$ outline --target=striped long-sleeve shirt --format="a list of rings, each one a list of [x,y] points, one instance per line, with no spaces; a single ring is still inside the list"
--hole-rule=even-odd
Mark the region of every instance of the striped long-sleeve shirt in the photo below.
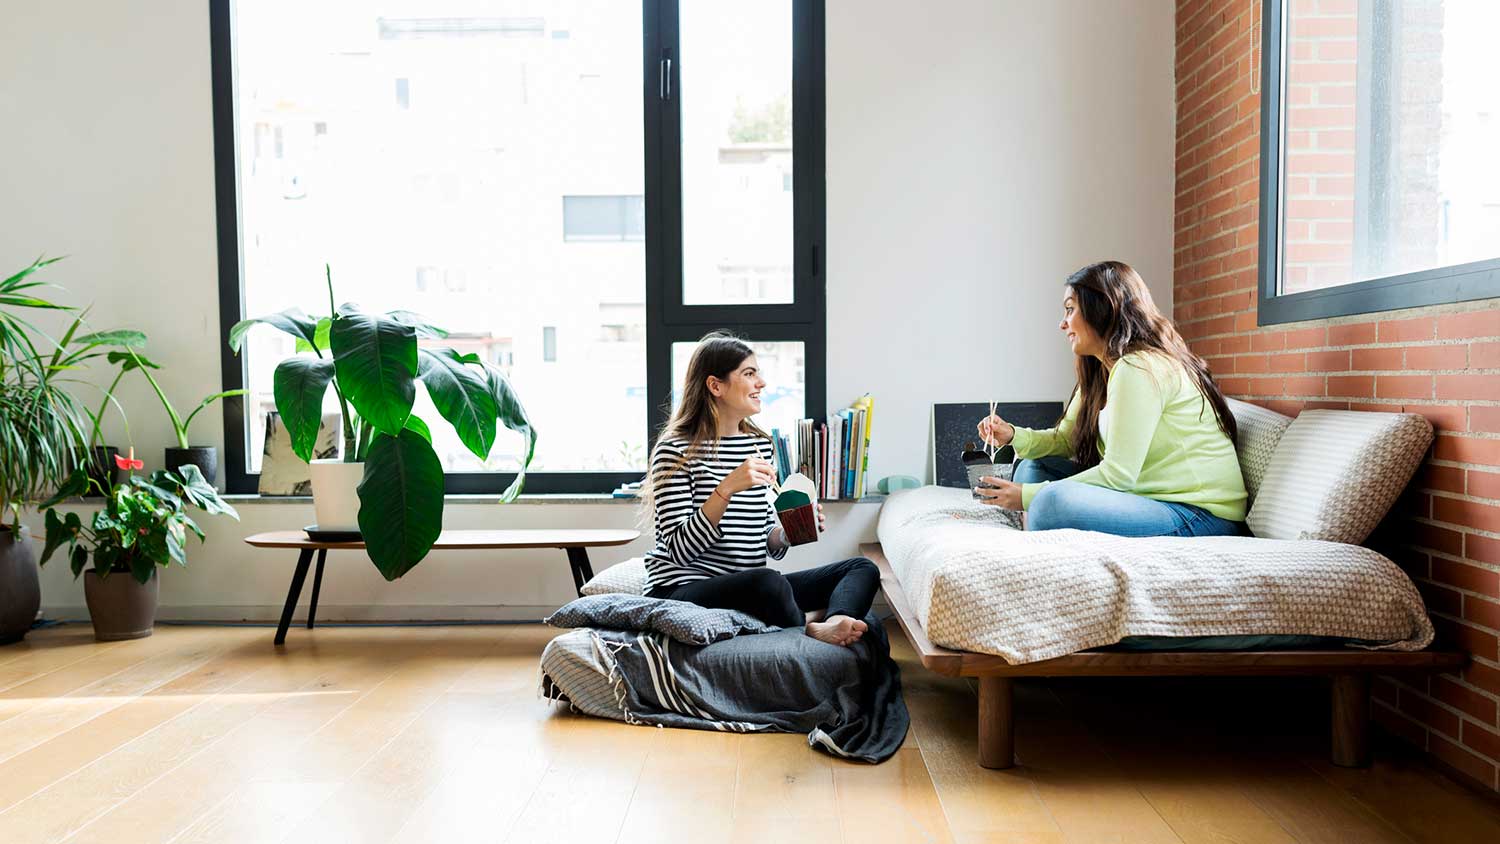
[[[752,455],[770,459],[771,445],[766,439],[748,433],[719,439],[716,443],[711,443],[656,487],[654,500],[656,545],[645,557],[647,572],[646,592],[765,565],[768,555],[768,537],[778,523],[764,485],[733,494],[717,526],[711,522],[702,509],[720,482]],[[651,466],[651,480],[656,481],[683,460],[688,444],[680,440],[664,440],[658,444]],[[775,558],[786,555],[783,547]]]

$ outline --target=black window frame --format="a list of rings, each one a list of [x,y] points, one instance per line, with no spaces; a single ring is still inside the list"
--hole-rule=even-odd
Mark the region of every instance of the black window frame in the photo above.
[[[1327,288],[1288,294],[1279,293],[1282,232],[1281,198],[1283,177],[1281,155],[1284,139],[1283,112],[1288,13],[1286,0],[1268,0],[1264,7],[1261,115],[1257,321],[1261,326],[1332,317],[1363,314],[1500,297],[1500,257],[1350,283]],[[1389,22],[1361,19],[1361,33],[1389,30]],[[1365,125],[1360,140],[1367,140],[1379,133]],[[1362,18],[1370,16],[1361,5]]]
[[[677,0],[642,0],[643,25],[642,66],[643,121],[645,134],[645,275],[647,414],[648,450],[671,412],[671,347],[674,342],[695,341],[712,329],[728,329],[755,341],[798,341],[804,344],[805,416],[821,419],[826,405],[826,305],[823,243],[826,237],[824,0],[793,0],[793,74],[794,302],[782,305],[685,305],[682,300],[680,133],[680,93],[683,89]],[[237,132],[234,124],[236,79],[232,0],[210,0],[211,75],[219,280],[222,390],[245,387],[244,359],[226,348],[229,329],[244,316],[244,276],[240,248]],[[236,397],[223,400],[226,489],[240,495],[257,491],[259,475],[248,472],[244,398]],[[639,480],[644,472],[533,472],[527,473],[526,494],[606,494],[623,483]],[[444,477],[447,494],[498,494],[514,479],[514,473],[450,472]]]

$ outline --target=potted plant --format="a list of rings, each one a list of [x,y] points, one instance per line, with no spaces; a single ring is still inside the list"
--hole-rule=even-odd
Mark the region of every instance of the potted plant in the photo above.
[[[65,548],[75,578],[84,576],[85,596],[98,641],[140,638],[151,635],[159,593],[157,569],[175,563],[185,566],[187,533],[192,532],[202,541],[205,535],[186,510],[191,506],[212,514],[238,515],[230,505],[223,501],[194,464],[185,464],[176,471],[158,470],[147,479],[132,473],[144,466],[132,453],[129,457],[115,456],[120,469],[131,472],[127,480],[103,491],[106,501],[86,525],[75,511],[60,517],[55,507],[66,499],[82,494],[86,487],[96,483],[82,467],[75,471],[53,497],[39,505],[46,513],[46,540],[40,562],[45,565],[55,552]],[[86,568],[92,555],[93,568]]]
[[[40,259],[0,283],[0,522],[8,518],[9,524],[0,524],[0,643],[19,641],[32,626],[41,602],[36,562],[20,520],[21,510],[55,489],[77,464],[77,449],[84,441],[85,414],[66,387],[66,373],[112,340],[108,335],[78,335],[84,316],[75,314],[61,343],[54,343],[19,313],[23,310],[74,310],[37,296],[44,285],[31,276],[57,259]]]
[[[164,449],[164,467],[171,472],[186,464],[195,465],[211,486],[217,480],[217,449],[213,446],[190,445],[187,431],[195,417],[214,402],[224,398],[244,395],[247,391],[240,389],[217,392],[203,399],[186,418],[181,417],[151,373],[152,369],[160,369],[159,365],[149,360],[134,347],[108,352],[108,360],[119,365],[120,370],[111,386],[110,393],[128,371],[141,371],[166,411],[172,425],[177,445]]]
[[[417,338],[440,339],[447,333],[426,323],[420,316],[404,310],[372,315],[349,303],[335,309],[330,270],[325,266],[331,316],[314,319],[297,308],[239,322],[230,330],[229,345],[237,353],[249,328],[264,322],[295,337],[299,354],[278,364],[273,379],[275,402],[298,457],[311,463],[315,511],[319,530],[359,530],[371,560],[387,580],[399,578],[424,558],[441,531],[445,477],[426,422],[412,413],[418,382],[426,388],[438,413],[453,427],[464,446],[481,459],[486,459],[495,441],[497,423],[524,436],[525,450],[517,477],[502,495],[502,504],[518,496],[535,449],[535,433],[520,402],[500,368],[450,348],[420,346]],[[339,460],[311,461],[325,397],[331,384],[342,418],[342,454]]]

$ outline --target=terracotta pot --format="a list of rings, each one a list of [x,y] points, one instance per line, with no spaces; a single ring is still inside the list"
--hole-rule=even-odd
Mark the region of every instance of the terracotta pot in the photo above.
[[[92,569],[84,571],[85,597],[98,642],[142,638],[151,635],[159,596],[159,579],[154,572],[148,583],[141,584],[127,571],[112,571],[108,577],[101,577]]]
[[[212,446],[191,446],[187,448],[169,447],[165,449],[164,465],[167,470],[175,472],[181,466],[190,464],[197,466],[210,485],[216,484],[217,468],[217,449]]]
[[[29,541],[24,535],[18,541],[9,529],[0,530],[0,645],[20,641],[31,628],[40,605],[38,565]]]
[[[311,481],[318,530],[359,532],[358,516],[360,507],[357,488],[363,478],[364,463],[348,463],[334,459],[311,461]]]

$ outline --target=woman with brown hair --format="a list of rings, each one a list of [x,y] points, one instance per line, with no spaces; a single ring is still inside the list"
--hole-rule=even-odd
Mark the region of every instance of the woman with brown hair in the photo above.
[[[785,627],[805,626],[807,635],[832,644],[848,645],[860,639],[868,627],[864,621],[879,585],[878,569],[867,559],[857,558],[784,575],[766,566],[767,556],[781,560],[789,546],[767,493],[776,479],[771,462],[772,440],[750,420],[761,408],[760,391],[766,386],[751,346],[727,333],[715,332],[703,337],[689,362],[679,404],[655,445],[644,500],[655,525],[656,545],[645,557],[647,572],[646,596],[688,601],[706,607],[742,610],[769,624]],[[819,530],[823,525],[822,507],[818,508]]]
[[[1012,481],[986,478],[976,492],[994,506],[1027,510],[1027,530],[1073,528],[1130,536],[1202,536],[1242,534],[1247,497],[1235,449],[1237,429],[1224,397],[1203,360],[1190,351],[1170,321],[1157,309],[1141,276],[1123,262],[1105,261],[1082,268],[1067,279],[1064,289],[1062,329],[1076,357],[1077,385],[1063,417],[1054,429],[1035,430],[1014,426],[994,414],[979,423],[979,435],[994,446],[1012,445],[1019,459]]]

